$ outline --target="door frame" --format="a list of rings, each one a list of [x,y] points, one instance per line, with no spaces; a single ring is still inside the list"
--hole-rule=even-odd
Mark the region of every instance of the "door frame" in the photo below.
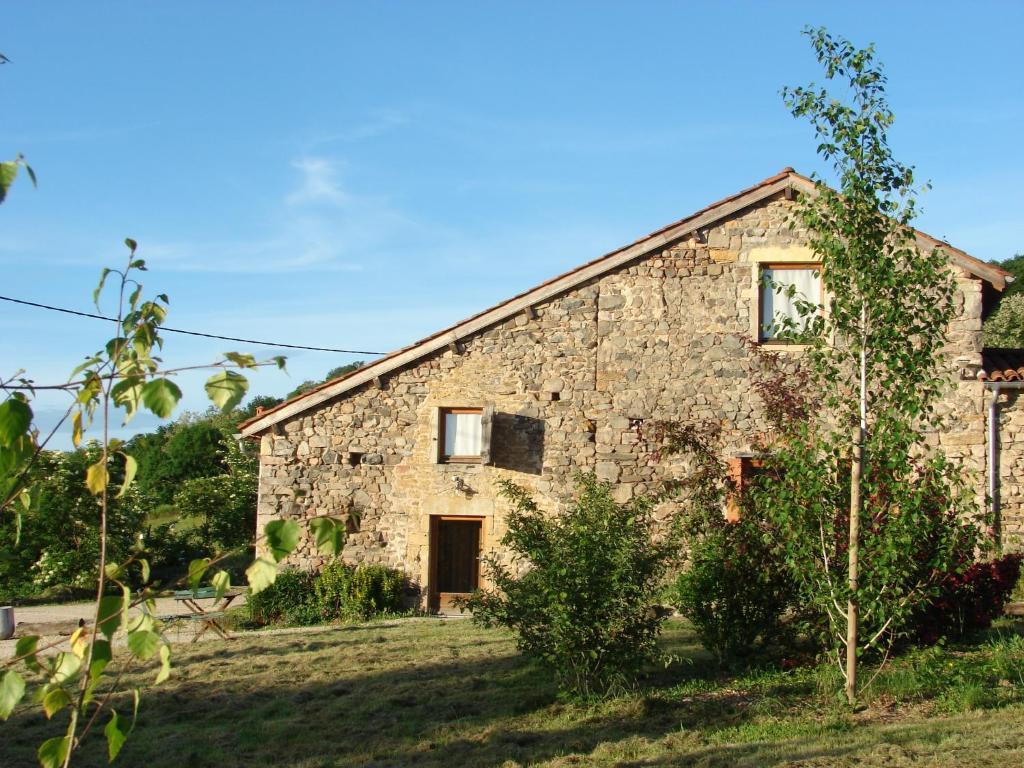
[[[480,587],[482,580],[482,575],[480,565],[480,559],[484,550],[485,524],[486,518],[482,516],[468,515],[431,515],[428,545],[429,566],[428,587],[428,610],[431,614],[440,612],[439,570],[439,541],[440,523],[449,521],[456,522],[477,523],[479,528],[477,558],[476,587]]]

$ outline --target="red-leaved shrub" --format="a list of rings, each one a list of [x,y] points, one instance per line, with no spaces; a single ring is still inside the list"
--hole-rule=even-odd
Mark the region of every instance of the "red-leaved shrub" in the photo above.
[[[917,642],[927,645],[933,644],[943,637],[959,638],[975,630],[988,628],[994,620],[1000,616],[1020,576],[1022,560],[1022,554],[1009,554],[994,560],[974,563],[958,574],[950,574],[944,581],[937,597],[918,613],[915,622]]]

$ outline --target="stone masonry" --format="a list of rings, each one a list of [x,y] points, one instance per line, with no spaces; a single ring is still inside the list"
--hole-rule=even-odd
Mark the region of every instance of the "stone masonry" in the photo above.
[[[572,494],[574,472],[585,469],[614,484],[621,501],[650,489],[666,469],[651,462],[640,437],[644,422],[654,419],[712,420],[722,425],[726,455],[748,451],[765,427],[760,400],[750,389],[748,340],[756,327],[758,262],[814,261],[801,231],[788,226],[789,201],[780,195],[719,221],[701,237],[685,237],[464,339],[458,343],[278,424],[261,435],[258,526],[278,516],[302,520],[322,514],[348,518],[350,534],[344,553],[346,561],[384,564],[405,570],[414,584],[424,588],[429,580],[430,519],[436,515],[482,517],[482,550],[493,550],[502,535],[507,503],[496,494],[496,481],[505,477],[529,489],[544,509],[555,510]],[[982,280],[958,271],[959,315],[950,330],[950,390],[942,405],[948,426],[935,439],[949,454],[962,460],[984,499],[986,459],[985,393],[974,375],[981,364]],[[437,408],[493,406],[492,457],[490,465],[437,464]],[[1024,407],[1006,404],[1003,415],[1004,531],[1021,534],[1024,516]],[[304,538],[291,562],[308,568],[322,563],[313,543]]]

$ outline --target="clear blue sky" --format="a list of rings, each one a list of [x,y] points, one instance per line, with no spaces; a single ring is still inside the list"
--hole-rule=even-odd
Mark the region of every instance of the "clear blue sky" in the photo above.
[[[403,345],[792,165],[804,173],[823,171],[809,127],[786,114],[779,87],[822,78],[800,28],[821,23],[861,45],[874,41],[889,73],[897,152],[935,186],[925,198],[920,227],[984,259],[1004,259],[1024,249],[1021,130],[1024,120],[1024,4],[1014,2],[750,3],[242,2],[8,2],[0,4],[0,49],[12,62],[0,68],[0,156],[25,153],[40,177],[38,190],[21,183],[0,210],[0,294],[86,310],[101,266],[122,262],[124,236],[135,237],[151,267],[146,288],[171,295],[170,326],[318,346],[387,350]],[[0,303],[0,373],[23,367],[39,382],[58,380],[107,337],[105,324]],[[310,352],[289,354],[290,376],[268,371],[255,376],[252,392],[279,395],[353,357]],[[169,337],[166,358],[172,364],[199,362],[239,345]],[[186,408],[203,408],[200,381],[186,379]],[[44,421],[60,401],[44,398],[37,403]]]

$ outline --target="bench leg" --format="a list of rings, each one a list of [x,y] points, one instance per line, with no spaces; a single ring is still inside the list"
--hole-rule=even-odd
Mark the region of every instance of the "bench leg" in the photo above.
[[[194,637],[191,642],[194,643],[198,641],[201,636],[209,630],[213,631],[217,634],[224,640],[228,640],[232,639],[230,635],[219,624],[216,619],[208,619],[203,622],[201,627]]]

